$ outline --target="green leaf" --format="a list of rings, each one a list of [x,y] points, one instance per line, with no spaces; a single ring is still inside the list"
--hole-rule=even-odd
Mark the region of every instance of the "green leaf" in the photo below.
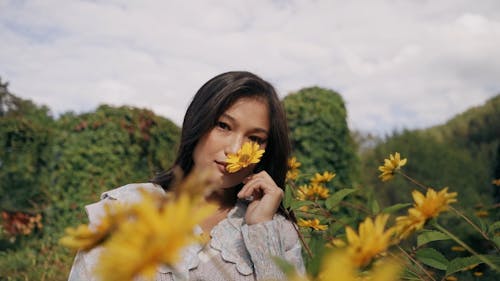
[[[412,205],[411,203],[399,203],[394,205],[393,205],[383,209],[382,212],[383,213],[393,213],[398,211],[404,208],[408,207]]]
[[[442,270],[447,270],[448,265],[449,261],[445,258],[443,254],[432,248],[425,248],[418,250],[416,253],[416,258],[421,262],[431,267]]]
[[[325,202],[325,206],[329,209],[331,209],[337,205],[348,195],[356,191],[356,189],[342,189],[338,191],[330,196]]]
[[[430,242],[450,239],[451,238],[447,235],[439,231],[424,231],[424,232],[417,236],[417,247],[420,247]]]
[[[488,233],[492,234],[493,235],[497,229],[500,229],[500,221],[496,221],[496,222],[489,226],[488,229]]]
[[[283,258],[282,258],[278,256],[273,256],[271,257],[273,261],[285,274],[286,275],[290,277],[291,276],[295,273],[295,267],[289,262]]]
[[[483,263],[479,256],[469,256],[471,257],[466,257],[456,258],[450,261],[446,272],[446,276],[450,275],[456,272],[466,270],[471,266]],[[491,255],[481,255],[485,258],[489,260],[494,264],[496,265],[500,265],[500,257]]]
[[[285,190],[285,195],[283,200],[283,204],[285,208],[287,208],[291,207],[292,199],[293,201],[293,196],[292,191],[290,186],[286,186],[288,187]]]
[[[305,201],[293,200],[290,205],[290,207],[294,210],[295,210],[303,206],[313,205],[315,203],[311,201]]]
[[[404,270],[401,275],[401,279],[404,280],[421,280],[420,276],[414,272],[407,268],[404,268]]]
[[[495,246],[500,247],[500,236],[496,236],[492,238],[492,241],[497,245]]]
[[[374,197],[371,201],[370,208],[372,212],[372,214],[378,214],[380,210],[380,207],[377,200]]]

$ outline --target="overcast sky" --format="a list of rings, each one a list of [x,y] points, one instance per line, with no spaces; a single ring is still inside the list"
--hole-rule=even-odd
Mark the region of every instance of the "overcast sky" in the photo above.
[[[187,106],[198,87],[217,74],[230,70],[249,70],[272,82],[282,97],[303,87],[318,86],[333,89],[341,94],[346,102],[350,128],[380,134],[403,128],[423,128],[441,123],[472,106],[480,105],[500,92],[500,0],[447,0],[315,1],[233,1],[98,1],[42,0],[38,1],[0,0],[0,77],[10,82],[10,91],[17,95],[48,106],[55,115],[68,111],[82,112],[94,110],[101,103],[145,107],[180,124]]]

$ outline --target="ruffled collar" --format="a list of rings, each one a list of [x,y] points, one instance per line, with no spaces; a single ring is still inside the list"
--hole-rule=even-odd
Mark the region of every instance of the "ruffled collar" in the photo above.
[[[234,263],[238,272],[243,275],[249,275],[253,273],[253,265],[249,254],[245,246],[241,230],[243,224],[247,206],[247,203],[243,201],[237,201],[236,205],[231,209],[226,218],[219,222],[210,232],[211,239],[209,243],[210,247],[220,252],[221,257],[224,261]],[[189,271],[195,268],[199,265],[200,261],[198,254],[203,248],[202,243],[196,243],[188,246],[183,249],[181,255],[181,260],[172,267],[162,266],[158,268],[158,272],[165,273],[170,272],[183,279],[188,279]],[[195,229],[195,234],[202,234],[201,227],[197,226]]]

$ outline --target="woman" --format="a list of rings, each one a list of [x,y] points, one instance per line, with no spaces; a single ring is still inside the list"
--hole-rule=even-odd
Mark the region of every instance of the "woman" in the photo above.
[[[299,272],[304,272],[300,242],[292,222],[284,217],[284,210],[281,203],[290,149],[285,113],[273,86],[250,72],[227,72],[212,78],[199,89],[188,108],[183,123],[180,147],[174,165],[180,167],[186,175],[195,169],[213,170],[213,180],[216,184],[216,190],[205,199],[218,205],[218,211],[200,224],[199,232],[209,233],[211,238],[207,246],[194,245],[186,247],[182,254],[182,260],[172,268],[162,267],[158,269],[157,280],[277,280],[286,278],[273,261],[272,256],[281,257],[294,264]],[[90,222],[96,223],[103,209],[103,205],[115,200],[128,202],[137,200],[139,187],[162,193],[167,190],[174,179],[174,174],[172,169],[158,176],[149,184],[130,184],[105,193],[101,196],[102,200],[86,207]],[[265,152],[260,162],[249,166],[234,173],[228,173],[226,167],[226,158],[231,153],[236,153],[244,143],[249,141],[258,143]],[[78,252],[69,280],[91,279],[91,268],[95,266],[99,249],[86,252]]]

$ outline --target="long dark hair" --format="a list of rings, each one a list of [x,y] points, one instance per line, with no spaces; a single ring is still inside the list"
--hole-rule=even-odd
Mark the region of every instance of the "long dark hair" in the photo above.
[[[173,167],[180,167],[185,175],[189,174],[194,166],[193,153],[198,141],[214,127],[219,117],[232,105],[239,99],[245,97],[255,97],[261,99],[267,103],[269,109],[270,125],[270,130],[265,154],[254,170],[259,171],[265,170],[281,188],[284,189],[287,169],[287,160],[290,154],[290,143],[288,135],[288,130],[285,112],[274,87],[269,83],[256,75],[246,71],[234,71],[221,74],[206,82],[197,92],[188,108],[184,118],[179,149]],[[161,185],[166,191],[175,179],[174,170],[172,168],[159,174],[150,182]]]

